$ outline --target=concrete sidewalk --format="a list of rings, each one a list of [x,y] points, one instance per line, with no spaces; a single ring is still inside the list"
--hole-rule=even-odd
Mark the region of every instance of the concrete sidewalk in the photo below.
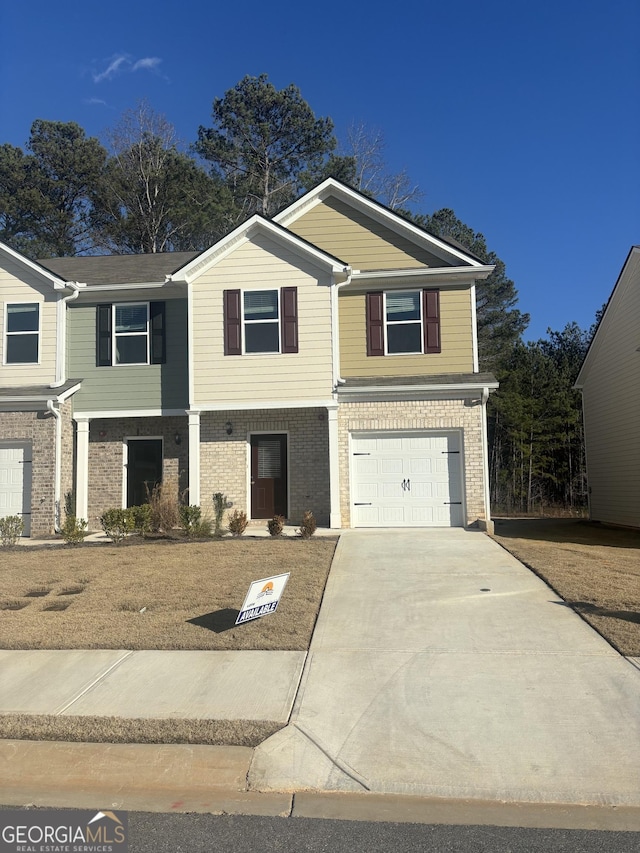
[[[603,803],[640,806],[640,671],[616,652],[528,570],[487,536],[465,530],[346,531],[339,543],[290,724],[256,749],[249,777],[253,790],[301,790],[368,791],[433,797],[556,803]]]

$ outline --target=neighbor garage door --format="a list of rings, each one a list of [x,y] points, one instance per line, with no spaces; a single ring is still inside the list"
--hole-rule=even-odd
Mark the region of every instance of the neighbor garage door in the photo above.
[[[358,527],[399,526],[463,526],[461,441],[459,432],[415,433],[389,432],[353,433],[351,439],[352,525]]]
[[[31,449],[29,445],[19,444],[0,444],[0,517],[16,515],[22,517],[24,524],[24,535],[30,535],[31,458]]]

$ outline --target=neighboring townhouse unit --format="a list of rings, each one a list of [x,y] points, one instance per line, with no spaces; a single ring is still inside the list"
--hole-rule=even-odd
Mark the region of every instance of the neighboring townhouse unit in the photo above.
[[[590,516],[593,520],[640,529],[640,246],[633,246],[613,290],[584,360],[575,384],[582,392]]]
[[[210,509],[213,492],[225,493],[232,505],[256,520],[283,514],[294,525],[309,508],[323,526],[459,526],[489,522],[486,403],[496,379],[478,371],[474,285],[493,270],[462,249],[427,232],[331,178],[296,201],[271,221],[255,215],[205,252],[54,259],[35,264],[23,260],[20,287],[14,266],[5,265],[10,305],[29,304],[40,292],[57,304],[51,337],[58,342],[58,361],[50,376],[65,389],[44,406],[58,424],[67,423],[50,410],[69,408],[70,439],[63,452],[66,468],[73,472],[76,511],[94,530],[104,509],[141,503],[152,485],[161,481],[191,503]],[[29,361],[17,375],[3,356],[2,369],[17,391],[0,391],[0,403],[6,411],[34,383]],[[3,333],[3,351],[28,350],[28,311],[18,327],[11,310],[11,330]],[[1,411],[0,437],[14,452],[28,440]],[[63,477],[49,508],[48,525],[51,530],[70,479]],[[23,479],[21,500],[32,507],[40,498],[40,486]],[[23,343],[10,340],[21,328]],[[40,521],[31,532],[45,532]]]

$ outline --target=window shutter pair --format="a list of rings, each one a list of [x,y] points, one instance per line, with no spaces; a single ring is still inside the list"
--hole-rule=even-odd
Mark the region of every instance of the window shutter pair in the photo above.
[[[152,364],[166,364],[166,310],[164,302],[150,302],[149,310],[150,360]],[[113,365],[112,340],[112,304],[101,304],[97,306],[96,357],[97,366],[109,366]]]
[[[241,290],[225,290],[223,294],[224,318],[224,355],[242,355],[242,331]],[[281,353],[298,353],[298,330],[297,287],[283,287],[280,291],[280,311]]]
[[[384,356],[384,304],[383,291],[366,293],[366,318],[367,356]],[[439,290],[424,289],[422,293],[423,339],[423,352],[428,354],[441,352],[440,330]]]

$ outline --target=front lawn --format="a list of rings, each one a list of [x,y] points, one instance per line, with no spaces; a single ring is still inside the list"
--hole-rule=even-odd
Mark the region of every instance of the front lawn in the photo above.
[[[0,551],[0,649],[130,649],[234,650],[238,649],[307,650],[336,544],[335,539],[259,539],[190,542],[130,540],[120,546],[102,545],[23,547]],[[292,574],[275,613],[234,628],[235,620],[251,581],[287,572]]]

